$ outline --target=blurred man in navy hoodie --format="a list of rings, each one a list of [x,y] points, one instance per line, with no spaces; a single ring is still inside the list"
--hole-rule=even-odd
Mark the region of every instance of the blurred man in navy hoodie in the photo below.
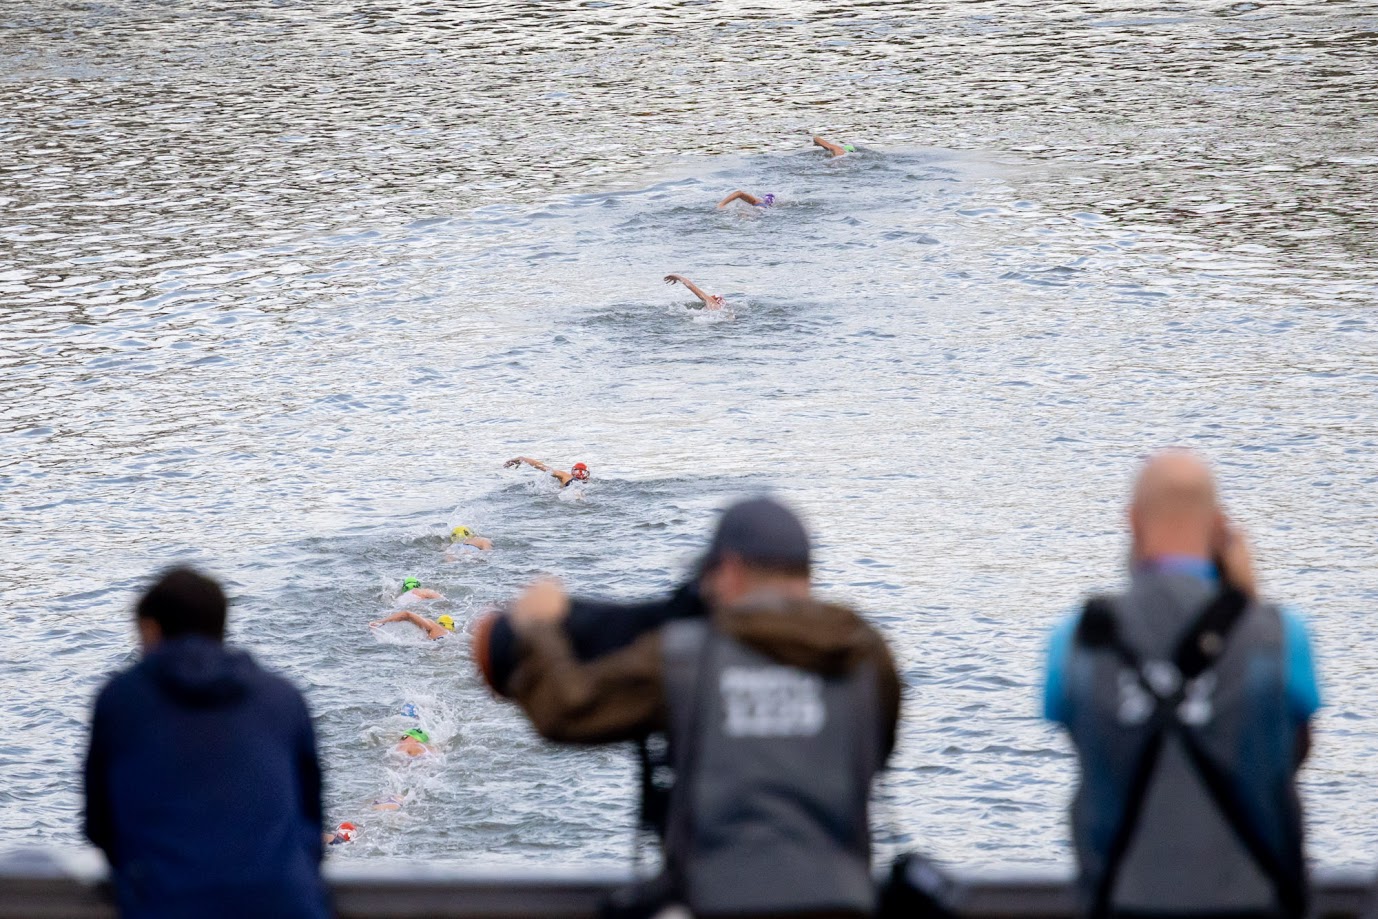
[[[137,622],[143,661],[113,677],[97,698],[85,771],[86,835],[107,854],[120,910],[125,917],[237,916],[326,918],[331,913],[319,869],[322,853],[321,776],[311,721],[302,695],[285,680],[260,668],[247,653],[223,645],[227,600],[217,583],[190,569],[178,568],[165,573],[137,603]]]

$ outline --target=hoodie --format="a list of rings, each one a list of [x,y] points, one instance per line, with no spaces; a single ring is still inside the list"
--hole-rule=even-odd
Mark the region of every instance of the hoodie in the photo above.
[[[113,676],[96,700],[85,773],[87,837],[107,854],[121,915],[143,917],[203,916],[322,917],[330,914],[318,867],[322,856],[321,780],[311,719],[301,694],[285,680],[260,668],[248,654],[201,635],[166,640],[134,666]]]
[[[659,630],[643,635],[628,646],[588,662],[579,661],[562,625],[544,624],[529,630],[522,642],[522,652],[508,688],[541,735],[555,741],[596,743],[638,738],[666,728],[668,716],[663,676],[662,634]],[[880,634],[851,609],[814,600],[758,600],[711,612],[713,628],[782,664],[827,676],[843,675],[865,664],[877,668],[884,760],[893,748],[899,713],[900,685],[892,658]]]

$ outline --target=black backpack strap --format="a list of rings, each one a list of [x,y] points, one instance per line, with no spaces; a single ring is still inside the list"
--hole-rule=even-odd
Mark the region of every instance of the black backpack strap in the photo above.
[[[1223,653],[1228,637],[1249,605],[1248,598],[1235,588],[1227,586],[1211,601],[1192,626],[1180,639],[1174,653],[1173,662],[1184,681],[1194,679],[1214,664]]]
[[[1096,596],[1087,600],[1076,629],[1076,642],[1089,649],[1112,652],[1158,703],[1147,725],[1148,735],[1140,752],[1126,793],[1125,806],[1107,852],[1105,862],[1093,898],[1089,915],[1095,919],[1109,915],[1115,883],[1138,828],[1142,812],[1169,728],[1183,732],[1175,713],[1183,698],[1187,681],[1200,675],[1222,655],[1228,637],[1249,603],[1237,590],[1226,588],[1209,603],[1177,643],[1173,662],[1182,678],[1174,692],[1164,698],[1144,674],[1142,656],[1123,639],[1110,599]],[[1239,830],[1213,791],[1212,796],[1238,834]],[[1282,898],[1281,875],[1269,872]],[[1252,855],[1258,839],[1245,845]]]
[[[1284,916],[1301,917],[1305,915],[1307,906],[1307,894],[1304,878],[1299,870],[1289,869],[1261,836],[1249,818],[1247,811],[1235,792],[1232,779],[1201,746],[1191,729],[1179,725],[1179,734],[1190,761],[1217,808],[1239,841],[1273,885]]]

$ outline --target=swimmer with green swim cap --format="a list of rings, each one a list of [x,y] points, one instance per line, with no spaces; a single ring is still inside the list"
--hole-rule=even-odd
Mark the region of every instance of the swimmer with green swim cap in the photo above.
[[[370,628],[377,628],[383,625],[395,622],[408,622],[424,630],[427,640],[437,640],[447,637],[455,631],[456,625],[454,620],[449,614],[441,615],[435,622],[408,610],[400,610],[384,618],[370,622]]]
[[[427,732],[418,728],[412,728],[405,732],[397,743],[396,749],[401,752],[414,757],[428,754],[434,751],[430,744],[430,738]]]
[[[445,554],[446,560],[453,561],[461,555],[491,551],[493,547],[492,541],[484,537],[478,536],[472,528],[460,525],[453,528],[450,535],[451,543]]]
[[[827,140],[819,135],[812,138],[814,145],[821,147],[826,150],[834,157],[838,157],[857,152],[855,146],[848,144],[838,144]]]
[[[414,577],[405,577],[402,582],[402,593],[399,597],[399,602],[404,602],[409,599],[426,600],[444,599],[443,595],[438,591],[422,586],[420,580]]]

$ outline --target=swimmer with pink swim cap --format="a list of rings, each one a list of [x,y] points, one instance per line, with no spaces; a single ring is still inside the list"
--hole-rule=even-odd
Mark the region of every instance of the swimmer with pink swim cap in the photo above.
[[[567,487],[575,482],[586,482],[591,477],[588,466],[581,462],[576,462],[569,471],[554,469],[542,462],[526,456],[519,456],[503,463],[504,468],[513,468],[524,464],[545,472],[560,481],[562,487]]]
[[[665,283],[670,285],[681,284],[702,301],[706,310],[722,310],[726,305],[725,299],[720,296],[706,293],[685,277],[677,274],[669,274],[664,279]]]

